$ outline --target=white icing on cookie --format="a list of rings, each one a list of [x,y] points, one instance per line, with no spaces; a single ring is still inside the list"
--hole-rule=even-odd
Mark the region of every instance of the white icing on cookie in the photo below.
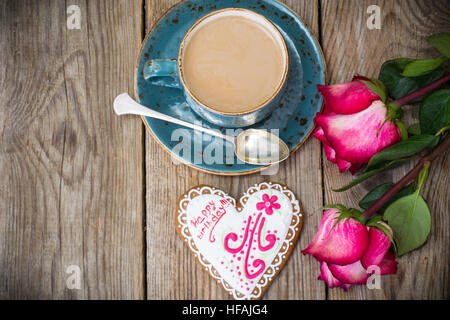
[[[261,296],[262,290],[279,270],[279,266],[283,263],[297,233],[301,215],[299,204],[292,192],[276,184],[263,183],[249,189],[240,200],[243,208],[238,212],[235,208],[234,200],[221,191],[205,186],[200,188],[192,189],[187,196],[180,201],[180,209],[178,215],[178,228],[192,250],[204,267],[236,299],[255,299]]]

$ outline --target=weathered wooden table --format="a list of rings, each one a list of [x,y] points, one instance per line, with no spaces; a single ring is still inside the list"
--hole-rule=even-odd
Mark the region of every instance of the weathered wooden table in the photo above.
[[[250,185],[270,179],[290,186],[302,201],[305,212],[305,222],[299,242],[287,264],[265,295],[265,299],[417,299],[428,298],[449,299],[449,158],[441,157],[434,164],[423,194],[432,209],[433,223],[430,237],[422,248],[399,259],[399,273],[382,278],[382,289],[375,290],[354,286],[347,292],[337,289],[327,289],[324,282],[317,280],[319,264],[310,257],[301,256],[300,250],[308,245],[317,229],[321,214],[317,209],[326,203],[341,203],[353,207],[370,188],[384,181],[397,181],[412,165],[400,168],[344,193],[333,193],[330,188],[342,185],[352,179],[350,174],[339,174],[336,167],[324,158],[319,141],[312,138],[286,162],[275,176],[269,177],[258,174],[238,177],[216,176],[200,172],[183,165],[174,165],[169,157],[147,133],[140,119],[136,117],[119,118],[112,113],[112,100],[121,92],[133,93],[133,71],[139,46],[150,25],[178,0],[66,1],[9,1],[0,2],[0,178],[0,298],[81,299],[229,299],[228,295],[202,269],[176,234],[173,222],[178,196],[190,187],[199,184],[213,185],[238,198]],[[328,83],[346,82],[356,73],[376,77],[383,60],[404,56],[418,58],[436,55],[426,42],[428,35],[450,30],[450,1],[292,0],[286,1],[307,23],[323,47],[328,67]],[[381,8],[381,30],[369,30],[366,26],[368,6],[376,4]],[[68,7],[73,4],[81,9],[81,30],[67,29]],[[81,276],[79,286],[67,286],[68,279],[78,272]]]

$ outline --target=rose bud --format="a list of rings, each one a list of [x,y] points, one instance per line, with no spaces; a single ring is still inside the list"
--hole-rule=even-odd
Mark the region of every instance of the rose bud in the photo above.
[[[397,270],[397,263],[394,256],[389,250],[391,241],[389,237],[376,227],[368,227],[353,218],[337,220],[340,215],[339,210],[335,209],[330,209],[325,211],[319,226],[319,229],[312,242],[302,253],[311,255],[321,262],[319,280],[325,281],[329,288],[340,287],[347,291],[351,284],[359,285],[366,284],[369,277],[370,273],[367,269],[372,266],[378,266],[381,275],[395,273]],[[392,235],[392,231],[386,223],[378,222],[384,226]]]
[[[325,107],[323,112],[316,115],[314,121],[317,126],[313,136],[323,143],[325,154],[330,161],[337,164],[341,173],[349,170],[353,174],[376,153],[397,142],[401,139],[401,130],[391,121],[387,121],[388,110],[386,106],[375,93],[370,90],[365,83],[361,81],[362,77],[357,77],[353,82],[327,86],[317,86],[324,98]]]

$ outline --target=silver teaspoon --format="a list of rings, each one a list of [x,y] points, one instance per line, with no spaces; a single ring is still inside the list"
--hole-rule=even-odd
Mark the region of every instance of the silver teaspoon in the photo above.
[[[115,98],[114,103],[114,110],[117,115],[122,115],[129,114],[140,115],[166,121],[194,129],[225,140],[231,142],[234,147],[234,151],[237,157],[242,161],[250,164],[259,165],[269,165],[278,163],[288,158],[289,154],[289,149],[285,143],[278,137],[265,130],[253,129],[248,129],[243,131],[236,137],[228,136],[214,130],[210,129],[181,120],[153,110],[138,103],[134,100],[126,93],[122,93]]]

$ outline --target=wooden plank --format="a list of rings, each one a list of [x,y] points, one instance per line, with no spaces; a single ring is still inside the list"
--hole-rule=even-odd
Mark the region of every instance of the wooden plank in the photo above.
[[[322,5],[322,39],[330,75],[329,83],[337,83],[348,81],[357,73],[377,78],[380,67],[385,60],[402,57],[420,58],[434,56],[438,54],[426,42],[427,37],[435,33],[448,31],[450,24],[449,19],[450,7],[448,1],[337,1],[323,0]],[[432,209],[433,225],[430,237],[424,247],[399,259],[399,274],[382,277],[382,290],[370,290],[365,287],[352,287],[347,294],[339,289],[329,290],[329,299],[415,299],[430,298],[439,299],[448,298],[449,286],[448,262],[449,258],[449,226],[448,160],[441,158],[434,163],[423,194]],[[325,198],[327,203],[341,203],[347,206],[357,207],[357,202],[371,189],[384,181],[397,181],[410,169],[414,162],[409,165],[381,175],[344,193],[334,193],[331,189],[345,184],[351,180],[351,174],[339,174],[336,166],[324,159]],[[381,30],[369,30],[365,24],[370,15],[366,12],[369,5],[378,5],[381,10]],[[403,119],[408,123],[412,123],[414,117],[409,114],[416,114],[417,109],[407,105],[404,109],[409,113]]]
[[[286,162],[281,165],[278,173],[273,176],[264,176],[259,173],[247,176],[235,177],[216,176],[200,172],[183,165],[174,165],[169,155],[161,149],[148,133],[146,137],[147,243],[147,293],[149,299],[230,299],[227,293],[203,270],[177,235],[173,223],[178,197],[191,187],[200,184],[208,184],[223,190],[237,198],[252,185],[264,181],[280,182],[289,186],[297,195],[303,203],[305,214],[304,227],[298,243],[285,267],[265,294],[266,299],[325,299],[325,286],[317,281],[318,271],[318,264],[310,259],[301,257],[300,250],[306,247],[313,237],[315,229],[320,217],[313,212],[322,206],[322,182],[320,152],[320,145],[311,139]],[[318,34],[318,6],[316,2],[291,0],[287,3],[302,16],[315,33]],[[178,1],[147,0],[146,5],[147,28],[153,24],[167,9]]]
[[[79,1],[63,2],[7,1],[0,4],[1,40],[0,56],[2,61],[0,99],[0,174],[4,182],[0,186],[0,298],[81,299],[144,298],[143,224],[143,162],[142,124],[134,118],[117,118],[112,111],[112,101],[117,94],[125,91],[132,92],[132,77],[136,53],[141,39],[141,13],[142,5],[140,1]],[[81,30],[66,29],[67,8],[70,4],[78,5],[81,15]],[[66,268],[71,265],[79,266],[81,273],[81,289],[68,290]]]

